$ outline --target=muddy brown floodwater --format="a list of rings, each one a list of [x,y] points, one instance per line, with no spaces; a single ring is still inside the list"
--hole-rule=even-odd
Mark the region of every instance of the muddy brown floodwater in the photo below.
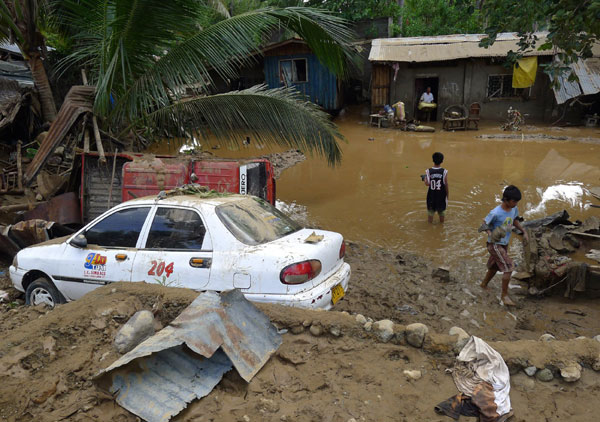
[[[342,145],[343,155],[342,164],[332,169],[322,158],[312,157],[285,171],[277,184],[277,199],[305,211],[309,220],[321,227],[342,233],[346,239],[397,250],[406,250],[428,258],[437,264],[453,265],[462,260],[472,258],[481,263],[486,257],[484,237],[476,231],[488,211],[498,204],[503,188],[509,184],[516,184],[524,194],[518,210],[527,219],[535,219],[566,208],[573,220],[600,214],[600,210],[588,206],[596,200],[586,192],[586,188],[600,185],[600,131],[596,128],[552,128],[541,125],[526,125],[522,133],[588,138],[588,142],[549,140],[497,140],[476,138],[484,134],[503,134],[497,122],[481,122],[479,131],[442,132],[440,122],[431,123],[437,130],[433,133],[402,132],[396,129],[368,127],[368,109],[359,107],[347,111],[334,120],[348,141]],[[436,150],[445,154],[444,166],[449,172],[450,199],[445,224],[428,225],[425,202],[426,189],[419,176],[432,164],[431,156]],[[210,151],[221,157],[241,157],[266,154],[271,151],[253,144],[235,152],[224,148]],[[153,151],[168,152],[168,147],[163,144]]]

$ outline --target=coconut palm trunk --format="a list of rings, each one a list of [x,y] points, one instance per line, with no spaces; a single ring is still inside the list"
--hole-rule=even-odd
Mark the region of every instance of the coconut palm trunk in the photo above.
[[[50,84],[42,61],[39,53],[36,52],[28,54],[28,63],[31,70],[34,83],[37,89],[42,109],[44,119],[51,122],[55,120],[57,112]]]

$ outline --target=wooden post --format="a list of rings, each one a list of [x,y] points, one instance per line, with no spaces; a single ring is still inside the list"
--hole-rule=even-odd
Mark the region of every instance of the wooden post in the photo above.
[[[107,209],[110,209],[110,202],[111,204],[113,185],[114,181],[116,164],[118,151],[118,148],[115,148],[114,156],[113,161],[112,172],[109,190]]]
[[[84,133],[84,153],[86,153],[86,154],[90,152],[90,138],[89,131],[87,127],[87,123],[88,113],[86,113],[84,117],[83,127]]]
[[[106,163],[106,159],[103,147],[99,130],[96,116],[94,115],[93,114],[92,120],[95,139],[97,148],[99,155],[99,161],[102,165]]]

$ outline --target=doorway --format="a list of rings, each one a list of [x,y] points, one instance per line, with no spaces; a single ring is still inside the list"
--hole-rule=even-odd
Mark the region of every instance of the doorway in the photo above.
[[[426,91],[427,87],[430,87],[434,98],[434,102],[439,105],[438,89],[439,85],[439,77],[424,77],[420,78],[416,78],[415,81],[414,106],[413,114],[417,119],[421,120],[426,121],[429,116],[430,121],[437,121],[437,108],[430,111],[427,117],[427,113],[420,110],[418,108],[419,101],[422,94]]]

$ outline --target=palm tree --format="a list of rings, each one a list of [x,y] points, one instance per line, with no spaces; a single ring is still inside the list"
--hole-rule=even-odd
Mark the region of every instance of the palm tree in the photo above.
[[[56,108],[51,89],[42,60],[42,56],[45,52],[45,39],[39,29],[44,16],[44,10],[45,4],[43,0],[0,0],[0,41],[14,42],[19,48],[23,57],[28,63],[31,70],[34,82],[38,92],[44,118],[49,121],[53,121],[56,117]]]
[[[215,11],[215,0],[137,0],[56,0],[54,12],[60,21],[62,30],[70,35],[77,50],[62,64],[87,67],[92,82],[96,87],[95,112],[102,120],[105,127],[124,136],[137,127],[165,130],[172,134],[199,131],[204,137],[213,136],[222,143],[238,145],[251,133],[258,143],[269,143],[298,148],[324,156],[332,163],[339,161],[342,154],[336,140],[343,138],[324,112],[290,88],[269,90],[261,85],[246,90],[214,95],[215,78],[227,80],[236,78],[240,69],[255,62],[262,41],[274,31],[284,29],[293,31],[305,40],[321,62],[337,75],[345,76],[348,61],[355,56],[351,44],[352,35],[343,20],[329,13],[308,8],[262,9],[227,18]],[[184,100],[180,95],[182,86],[195,88],[197,96]]]

